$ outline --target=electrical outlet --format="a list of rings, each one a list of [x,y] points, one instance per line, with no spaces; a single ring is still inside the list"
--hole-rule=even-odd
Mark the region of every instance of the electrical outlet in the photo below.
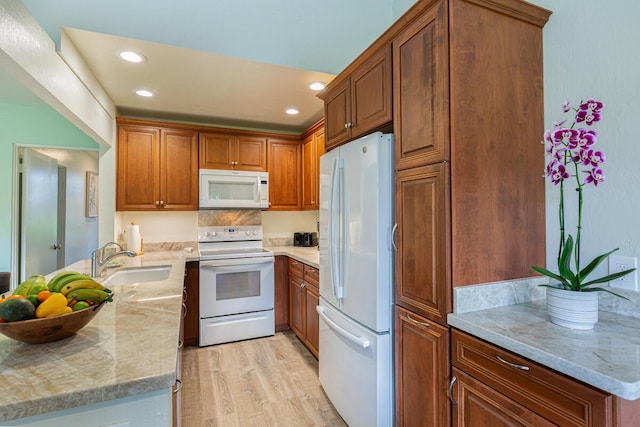
[[[609,265],[609,274],[620,272],[628,269],[637,268],[637,257],[621,256],[610,255],[608,259]],[[637,276],[637,270],[620,278],[609,282],[609,286],[629,290],[638,291]]]

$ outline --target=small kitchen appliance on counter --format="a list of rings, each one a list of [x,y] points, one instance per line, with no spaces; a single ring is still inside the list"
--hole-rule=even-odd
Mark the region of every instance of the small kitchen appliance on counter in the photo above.
[[[293,245],[303,247],[313,247],[318,245],[318,237],[316,232],[295,232],[294,235]]]
[[[273,335],[275,331],[274,312],[274,253],[262,248],[262,226],[210,226],[198,228],[198,247],[200,259],[199,284],[199,298],[200,320],[199,345],[203,346]]]

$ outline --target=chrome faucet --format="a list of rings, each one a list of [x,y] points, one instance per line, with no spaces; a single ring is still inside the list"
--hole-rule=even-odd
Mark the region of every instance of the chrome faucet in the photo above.
[[[104,265],[110,260],[118,256],[126,255],[130,257],[135,257],[137,253],[127,250],[123,250],[122,246],[116,242],[110,242],[92,252],[91,257],[91,277],[98,277],[104,269]],[[119,249],[119,251],[109,255],[105,259],[104,254],[105,249],[110,246],[117,246]]]

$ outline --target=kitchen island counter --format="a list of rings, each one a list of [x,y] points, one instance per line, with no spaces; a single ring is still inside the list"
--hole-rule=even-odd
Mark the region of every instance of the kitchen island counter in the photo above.
[[[41,414],[69,413],[70,408],[81,408],[101,402],[116,401],[142,395],[161,393],[170,407],[170,390],[176,379],[177,348],[180,329],[185,260],[192,260],[182,252],[164,252],[138,256],[134,258],[122,257],[117,259],[125,267],[169,265],[171,269],[167,280],[134,284],[118,284],[115,280],[107,285],[114,291],[114,301],[106,304],[97,316],[74,336],[54,342],[42,344],[28,344],[0,335],[0,386],[3,392],[0,398],[0,424],[5,425],[21,425],[19,421],[7,422]],[[90,261],[84,260],[62,269],[87,273],[90,269]],[[111,268],[100,281],[106,280],[112,271],[121,271],[121,268]]]

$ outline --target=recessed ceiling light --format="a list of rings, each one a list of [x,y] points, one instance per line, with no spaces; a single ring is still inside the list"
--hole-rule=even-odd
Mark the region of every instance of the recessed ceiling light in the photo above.
[[[309,87],[312,90],[317,91],[321,90],[325,88],[326,84],[322,82],[314,82],[310,84]]]
[[[142,55],[132,51],[124,51],[120,53],[120,57],[125,60],[129,62],[138,63],[145,61],[147,59]]]
[[[299,114],[299,110],[298,110],[295,108],[290,108],[284,111],[290,115],[295,115]]]
[[[138,90],[137,89],[136,94],[143,97],[152,97],[153,95],[153,93],[147,90]]]

